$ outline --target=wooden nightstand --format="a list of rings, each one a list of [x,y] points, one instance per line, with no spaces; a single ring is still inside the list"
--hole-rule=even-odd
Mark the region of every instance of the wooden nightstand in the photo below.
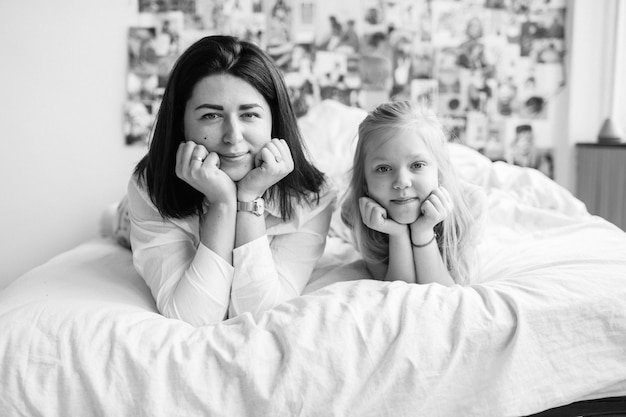
[[[590,213],[598,215],[615,224],[626,231],[626,143],[614,144],[580,143],[576,145],[577,163],[576,191],[577,197],[585,203]]]

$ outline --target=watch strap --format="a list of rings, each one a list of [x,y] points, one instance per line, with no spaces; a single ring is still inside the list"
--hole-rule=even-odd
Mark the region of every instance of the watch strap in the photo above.
[[[264,212],[264,202],[263,198],[259,197],[252,201],[245,202],[237,201],[237,211],[251,212],[257,216],[261,216]]]
[[[256,202],[254,199],[253,201],[245,202],[237,201],[237,211],[241,211],[252,212],[256,207]]]

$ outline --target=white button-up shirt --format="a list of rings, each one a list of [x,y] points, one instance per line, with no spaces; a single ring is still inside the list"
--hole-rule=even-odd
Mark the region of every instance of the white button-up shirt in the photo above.
[[[337,198],[335,188],[327,186],[321,190],[319,203],[295,205],[292,218],[288,221],[281,220],[279,207],[272,201],[267,201],[265,216],[267,234],[233,250],[233,266],[199,241],[199,216],[195,215],[180,219],[163,218],[151,201],[145,189],[139,185],[134,175],[129,182],[128,193],[131,228],[130,232],[134,266],[150,288],[159,311],[165,316],[182,320],[196,326],[215,322],[247,312],[256,316],[282,302],[301,294],[309,279],[316,263],[323,254],[330,222]]]

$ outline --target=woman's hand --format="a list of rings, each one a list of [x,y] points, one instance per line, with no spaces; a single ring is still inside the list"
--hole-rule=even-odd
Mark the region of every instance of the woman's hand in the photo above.
[[[421,204],[420,208],[421,214],[414,223],[410,224],[411,235],[414,242],[419,243],[426,240],[431,237],[434,227],[446,218],[452,211],[454,205],[448,191],[442,185],[432,192],[426,200]]]
[[[281,180],[294,170],[294,164],[289,147],[284,139],[271,139],[261,150],[255,157],[255,167],[243,178],[237,183],[237,197],[239,201],[250,201],[264,194],[266,190]]]
[[[406,231],[406,226],[398,223],[388,217],[387,212],[378,202],[368,197],[361,197],[359,200],[359,206],[361,215],[363,222],[368,228],[390,235],[395,235],[400,234]]]
[[[207,200],[210,204],[234,202],[236,198],[236,188],[235,184],[227,174],[219,168],[220,162],[217,153],[208,151],[204,146],[195,143],[191,141],[180,143],[176,157],[176,175],[184,181],[200,192],[204,194]]]

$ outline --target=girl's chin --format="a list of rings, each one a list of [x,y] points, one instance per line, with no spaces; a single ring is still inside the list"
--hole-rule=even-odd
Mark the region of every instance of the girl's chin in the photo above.
[[[392,220],[393,220],[397,223],[404,225],[409,225],[415,222],[419,216],[416,215],[411,213],[397,213],[395,214],[390,216]]]
[[[400,219],[395,221],[399,224],[406,225],[409,225],[415,222],[417,219],[415,216],[414,218],[404,219]]]

